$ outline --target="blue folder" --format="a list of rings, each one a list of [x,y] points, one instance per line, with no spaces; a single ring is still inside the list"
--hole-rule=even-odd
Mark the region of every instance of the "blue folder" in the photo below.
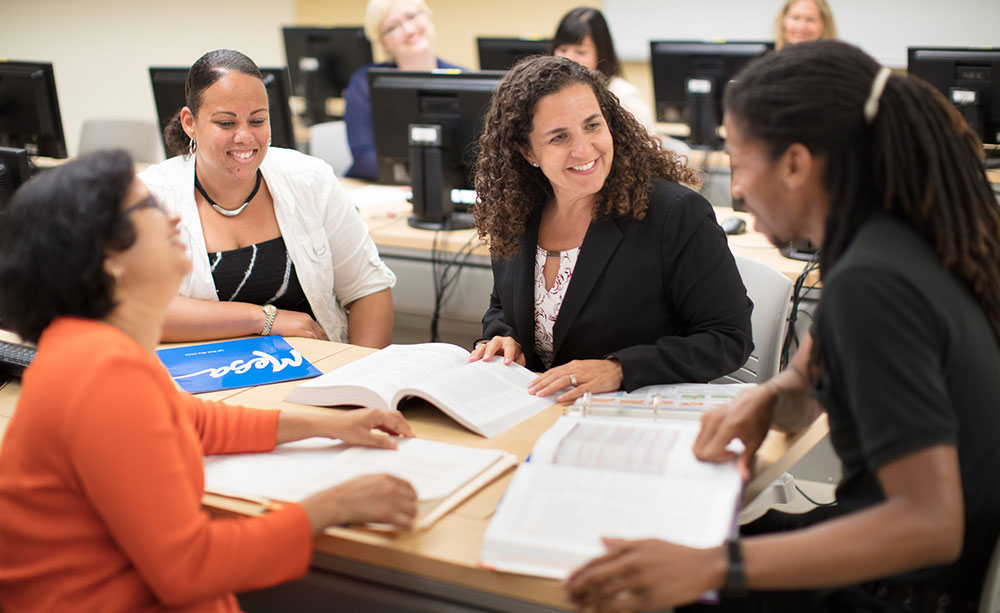
[[[253,338],[218,342],[157,350],[157,354],[171,375],[182,389],[190,393],[196,393],[221,390],[315,377],[322,373],[310,363],[281,336],[262,336]]]

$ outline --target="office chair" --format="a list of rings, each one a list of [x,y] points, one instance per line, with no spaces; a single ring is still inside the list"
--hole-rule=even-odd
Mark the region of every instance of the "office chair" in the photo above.
[[[980,596],[979,613],[1000,613],[1000,538],[994,548],[988,568],[984,578],[982,591]]]
[[[164,160],[159,132],[156,122],[152,120],[106,118],[108,119],[88,119],[83,122],[77,154],[82,155],[102,149],[119,148],[127,150],[132,156],[135,162],[154,163]]]
[[[332,166],[336,177],[343,177],[354,161],[348,144],[346,126],[345,121],[331,121],[314,124],[310,128],[309,154],[322,159]]]
[[[777,374],[785,328],[791,309],[792,282],[782,274],[762,263],[739,256],[734,256],[748,294],[754,305],[751,319],[754,348],[746,363],[739,369],[714,381],[716,383],[761,383]]]
[[[735,256],[736,263],[748,294],[754,306],[751,317],[753,349],[745,364],[734,372],[713,381],[715,383],[761,383],[778,373],[781,349],[787,322],[791,309],[792,282],[782,274],[762,263],[739,256]],[[740,512],[737,522],[742,525],[757,519],[774,505],[790,502],[795,494],[794,478],[789,473],[785,473],[764,490]]]

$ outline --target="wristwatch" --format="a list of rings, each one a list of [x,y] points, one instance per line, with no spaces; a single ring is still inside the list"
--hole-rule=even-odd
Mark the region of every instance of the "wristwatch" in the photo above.
[[[725,582],[721,591],[722,596],[727,598],[740,597],[745,596],[747,592],[746,579],[746,575],[741,542],[737,539],[733,538],[726,540],[723,546],[727,556],[728,564]]]
[[[264,336],[270,335],[273,324],[277,314],[277,308],[272,304],[264,304],[262,308],[266,316],[266,321],[259,335]]]

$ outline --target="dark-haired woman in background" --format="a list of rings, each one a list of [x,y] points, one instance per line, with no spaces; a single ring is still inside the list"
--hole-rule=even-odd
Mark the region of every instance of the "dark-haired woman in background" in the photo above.
[[[6,325],[37,345],[37,356],[24,374],[17,407],[0,448],[0,607],[6,613],[25,611],[238,611],[233,592],[266,587],[301,576],[309,568],[313,536],[327,526],[372,521],[409,527],[415,514],[415,493],[407,483],[389,475],[364,476],[318,493],[299,504],[278,505],[262,516],[214,521],[200,508],[204,487],[202,454],[268,451],[277,444],[319,435],[368,446],[395,447],[388,434],[410,435],[410,427],[398,413],[371,409],[355,412],[300,413],[252,409],[204,401],[179,391],[155,354],[167,308],[191,266],[175,215],[166,211],[135,176],[131,158],[122,151],[93,154],[44,173],[20,188],[0,225],[0,308]]]
[[[591,70],[597,70],[608,79],[607,88],[618,98],[621,105],[635,117],[651,135],[657,135],[654,116],[650,106],[643,98],[639,89],[622,78],[622,69],[618,59],[607,23],[602,13],[598,9],[587,7],[578,7],[567,13],[559,23],[550,45],[550,51],[554,56],[570,58]]]
[[[558,400],[569,400],[589,391],[631,390],[654,383],[703,382],[728,374],[743,364],[751,350],[750,303],[723,233],[707,200],[680,183],[697,184],[695,174],[650,136],[609,92],[601,75],[565,58],[537,56],[518,63],[500,82],[485,119],[474,180],[480,201],[474,209],[479,236],[489,237],[495,284],[484,320],[484,339],[471,357],[488,359],[498,354],[544,372],[529,389],[542,396],[572,385]]]
[[[290,149],[271,148],[267,93],[258,68],[251,59],[236,51],[218,50],[204,54],[190,69],[185,86],[186,105],[164,130],[170,148],[188,152],[144,170],[139,176],[169,211],[181,217],[181,237],[194,268],[181,284],[180,294],[168,308],[164,329],[164,341],[188,341],[262,334],[315,337],[379,348],[390,343],[393,318],[391,290],[396,278],[382,262],[364,224],[327,163]]]
[[[986,569],[1000,530],[1000,490],[992,479],[1000,472],[1000,376],[1000,212],[980,162],[981,145],[968,139],[969,130],[948,102],[922,80],[893,74],[856,47],[828,40],[790,47],[755,61],[727,88],[725,98],[727,145],[733,164],[733,191],[757,217],[757,226],[777,245],[806,237],[822,248],[823,291],[810,347],[800,347],[791,368],[738,398],[731,406],[706,414],[694,451],[700,459],[731,460],[726,444],[739,437],[747,448],[738,461],[746,470],[770,426],[794,431],[809,423],[821,408],[828,414],[831,440],[844,468],[835,506],[791,516],[773,511],[745,529],[747,538],[700,551],[656,540],[608,542],[608,552],[577,571],[567,585],[574,603],[603,610],[655,609],[693,601],[709,589],[725,588],[723,604],[708,611],[858,611],[975,612]]]

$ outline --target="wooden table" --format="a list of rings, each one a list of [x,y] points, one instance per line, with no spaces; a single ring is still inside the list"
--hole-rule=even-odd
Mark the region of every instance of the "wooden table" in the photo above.
[[[534,607],[562,609],[568,606],[563,597],[563,590],[557,581],[488,570],[477,566],[483,533],[512,476],[512,471],[483,489],[427,530],[413,533],[380,533],[362,529],[332,528],[316,540],[313,574],[331,573],[342,579],[347,576],[356,581],[379,584],[382,589],[401,589],[424,598],[459,601],[468,606],[502,610],[523,611]],[[564,411],[564,405],[555,405],[510,430],[488,439],[471,433],[428,404],[415,401],[403,411],[418,437],[470,446],[503,449],[517,455],[521,462],[527,457],[538,436],[551,426]],[[812,427],[793,437],[776,432],[770,434],[758,455],[757,477],[747,486],[748,496],[755,495],[802,457],[827,431],[825,418],[820,418]],[[306,410],[331,410],[287,403],[283,399],[298,383],[288,382],[249,389],[229,397],[228,402],[258,407]],[[218,513],[260,513],[262,508],[254,504],[207,495],[204,502]],[[325,372],[368,354],[371,350],[348,346],[314,363]],[[296,603],[304,607],[309,597]],[[321,589],[312,598],[323,598]]]

